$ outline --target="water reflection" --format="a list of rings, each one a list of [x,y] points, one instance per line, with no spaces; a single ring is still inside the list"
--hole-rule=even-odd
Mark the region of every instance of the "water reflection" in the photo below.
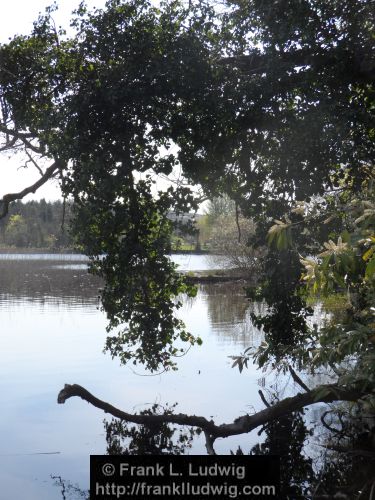
[[[238,282],[228,283],[221,283],[200,285],[199,289],[201,299],[206,302],[208,311],[208,317],[212,326],[212,329],[216,336],[226,343],[235,345],[243,348],[259,344],[261,337],[260,330],[255,327],[251,318],[251,313],[255,313],[259,314],[264,311],[264,305],[259,303],[252,303],[245,297],[245,284]]]
[[[372,412],[368,413],[364,408],[354,407],[348,403],[341,403],[325,407],[321,413],[319,421],[320,425],[316,426],[315,437],[319,454],[317,458],[320,467],[316,475],[314,486],[315,498],[367,499],[372,500],[375,492],[375,418]]]
[[[264,409],[257,392],[262,374],[253,365],[241,374],[230,367],[229,355],[238,354],[243,348],[259,342],[263,335],[251,323],[250,312],[262,312],[262,305],[249,303],[244,294],[244,283],[200,285],[197,298],[183,306],[181,316],[192,333],[203,337],[204,344],[179,360],[179,372],[151,378],[140,377],[102,353],[105,337],[106,317],[97,309],[100,281],[89,275],[83,261],[48,259],[37,260],[0,260],[0,320],[1,324],[0,349],[0,388],[2,395],[0,476],[4,498],[8,500],[19,500],[28,491],[28,500],[61,500],[63,493],[67,499],[83,498],[73,485],[77,483],[85,489],[88,483],[88,458],[90,454],[101,454],[107,451],[122,453],[189,453],[202,454],[206,452],[203,437],[169,426],[153,429],[108,424],[103,435],[102,414],[82,401],[72,401],[62,407],[56,404],[56,395],[65,383],[80,383],[93,393],[119,407],[131,411],[155,402],[179,401],[179,411],[212,417],[217,421],[230,421],[242,414]],[[308,457],[314,456],[306,446],[312,414],[319,423],[321,410],[313,410],[305,416],[294,415],[263,429],[261,436],[256,433],[217,441],[216,452],[226,454],[240,446],[243,452],[282,452],[291,455],[289,466],[290,479],[303,494],[303,474],[307,482],[310,472]],[[330,472],[319,464],[320,474],[314,484],[321,482],[321,495],[327,495]],[[53,486],[50,474],[70,479],[63,492],[61,484]],[[59,456],[25,456],[36,451],[60,451]],[[346,463],[353,459],[352,471],[359,464],[353,456],[345,454]],[[333,460],[339,463],[337,475],[344,469],[332,451]],[[262,386],[270,385],[269,377],[261,379]],[[293,433],[297,441],[292,442]]]
[[[186,429],[180,426],[174,426],[166,424],[134,425],[125,423],[113,418],[110,422],[106,421],[104,423],[106,433],[107,449],[107,454],[112,455],[182,455],[188,453],[191,448],[194,436],[200,433],[195,429]],[[151,408],[141,411],[140,415],[173,414],[176,404],[162,408],[158,404],[154,404]]]
[[[310,487],[314,478],[313,463],[312,459],[306,456],[304,452],[304,448],[307,438],[312,435],[312,431],[307,428],[306,423],[303,417],[304,413],[300,411],[290,414],[267,424],[259,431],[259,435],[264,435],[264,442],[253,447],[250,452],[251,455],[277,455],[281,457],[280,469],[281,477],[281,492],[282,498],[296,499],[310,496]]]
[[[61,304],[65,307],[79,307],[85,304],[98,304],[98,291],[101,285],[101,280],[88,274],[86,265],[78,264],[56,265],[54,261],[46,259],[38,260],[23,259],[19,261],[15,260],[0,260],[0,307],[8,308],[11,302],[35,302],[41,304]]]
[[[375,489],[375,427],[369,427],[359,414],[353,421],[353,414],[346,422],[345,436],[329,430],[321,434],[319,448],[322,452],[314,457],[311,451],[311,445],[318,447],[316,436],[312,439],[317,428],[308,428],[306,421],[306,417],[303,411],[297,411],[267,424],[259,430],[258,434],[264,438],[264,442],[254,445],[248,455],[279,455],[281,459],[280,463],[281,483],[281,498],[288,500],[306,499],[315,500],[329,500],[334,498],[343,500],[364,499],[372,500]],[[238,455],[244,455],[243,449],[239,446],[236,451],[231,453]],[[337,422],[342,421],[335,412]]]
[[[178,401],[180,412],[198,414],[228,422],[247,410],[247,405],[258,402],[257,387],[258,374],[253,369],[242,375],[230,368],[228,356],[241,350],[243,341],[230,324],[230,314],[219,316],[224,290],[215,294],[215,288],[202,287],[196,299],[182,308],[181,315],[191,333],[202,335],[204,346],[192,349],[187,356],[179,359],[179,372],[166,373],[159,377],[140,377],[102,352],[105,341],[106,316],[97,309],[100,281],[89,275],[83,261],[49,259],[33,260],[23,258],[19,260],[0,260],[0,362],[0,389],[2,393],[0,469],[2,493],[7,500],[19,500],[27,490],[29,500],[61,500],[61,490],[52,484],[51,475],[65,478],[85,489],[88,484],[88,458],[90,454],[103,454],[105,447],[101,413],[80,401],[72,401],[63,406],[56,405],[56,396],[65,383],[80,383],[93,393],[119,407],[133,412],[155,402]],[[235,313],[240,328],[241,317],[246,317],[246,299],[240,304],[242,289],[240,284],[237,292],[233,289]],[[203,436],[196,436],[184,444],[184,450],[198,454],[206,453]],[[243,437],[236,437],[231,440],[221,440],[217,446],[218,453],[227,453],[230,447],[244,442]],[[30,456],[31,452],[60,451],[59,455]],[[180,443],[177,431],[172,437],[174,453]],[[220,379],[220,390],[215,390]],[[122,447],[129,445],[129,439]]]
[[[173,262],[177,264],[180,270],[189,271],[213,270],[219,268],[218,264],[211,259],[209,255],[180,254],[172,254],[171,258]]]
[[[304,411],[297,411],[264,425],[258,432],[263,442],[257,444],[250,449],[249,455],[277,455],[281,457],[281,481],[280,500],[328,500],[332,499],[351,500],[367,499],[372,500],[373,496],[375,475],[375,463],[374,428],[367,425],[360,416],[354,425],[352,420],[348,423],[345,434],[346,444],[346,452],[339,444],[341,440],[331,432],[325,434],[322,446],[323,452],[319,459],[314,460],[306,454],[306,445],[313,434],[313,430],[307,427]],[[160,424],[147,426],[128,424],[113,419],[104,423],[107,445],[107,455],[181,455],[189,453],[196,431],[165,424]],[[53,478],[60,490],[63,500],[89,500],[89,493],[58,476]],[[139,413],[148,415],[164,413],[173,413],[175,405],[161,409],[156,403],[150,408]],[[245,455],[240,445],[231,455]],[[277,394],[273,394],[274,399],[271,403],[278,402]]]
[[[54,482],[54,486],[58,488],[61,494],[61,500],[90,500],[90,495],[89,491],[82,490],[79,486],[75,485],[64,479],[60,476],[51,476],[51,478]]]

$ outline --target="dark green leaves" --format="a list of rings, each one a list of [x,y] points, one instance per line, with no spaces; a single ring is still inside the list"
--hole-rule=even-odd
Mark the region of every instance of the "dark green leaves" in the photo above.
[[[133,182],[130,177],[127,182],[115,184],[107,193],[107,200],[101,200],[93,189],[88,200],[80,199],[73,228],[84,248],[85,253],[91,257],[90,271],[104,278],[105,285],[101,293],[102,305],[109,319],[108,332],[116,332],[116,336],[109,336],[106,343],[106,348],[113,356],[117,356],[125,363],[131,360],[135,363],[140,363],[152,371],[163,369],[175,368],[174,357],[196,341],[185,329],[184,324],[175,317],[175,312],[181,305],[181,294],[194,295],[195,290],[186,284],[169,258],[172,225],[166,216],[167,211],[174,199],[164,194],[155,199],[151,193],[151,181]],[[179,338],[182,344],[176,347],[175,343]]]

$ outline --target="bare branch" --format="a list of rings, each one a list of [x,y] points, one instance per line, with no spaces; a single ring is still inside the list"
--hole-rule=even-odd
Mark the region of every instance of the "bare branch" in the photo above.
[[[297,374],[291,366],[289,364],[289,370],[294,381],[302,388],[307,392],[311,391],[310,390],[304,383]]]
[[[66,207],[66,195],[64,195],[63,200],[63,204],[61,227],[61,231],[64,232],[65,230],[65,225]]]
[[[327,423],[325,419],[327,415],[331,414],[332,412],[332,410],[327,410],[329,411],[325,411],[321,416],[320,419],[324,427],[330,431],[331,432],[340,435],[342,435],[342,431],[338,431],[340,430],[334,428]]]
[[[261,391],[263,390],[258,390],[258,392],[264,404],[267,408],[270,408],[271,406],[266,399],[263,392]]]
[[[63,165],[60,161],[56,160],[53,164],[49,166],[41,177],[33,184],[25,188],[21,191],[16,193],[12,193],[4,195],[0,202],[0,219],[6,216],[8,212],[10,203],[23,198],[30,193],[34,193],[58,172],[62,169]]]
[[[233,423],[217,425],[201,416],[181,414],[163,415],[143,415],[127,413],[95,397],[84,388],[76,384],[72,385],[66,384],[58,396],[58,404],[64,404],[70,397],[79,397],[105,412],[110,414],[119,419],[138,424],[148,425],[152,424],[169,423],[180,425],[186,425],[201,428],[209,438],[207,445],[210,449],[215,439],[219,437],[225,437],[247,433],[258,427],[292,412],[300,410],[305,407],[320,402],[330,403],[336,401],[355,401],[369,394],[370,390],[365,392],[355,388],[341,387],[335,384],[319,386],[306,393],[300,393],[293,397],[286,398],[267,408],[252,415],[248,415],[237,418]]]
[[[44,173],[35,160],[27,150],[26,149],[26,153],[28,157],[30,162],[33,164],[40,174],[42,177]]]
[[[43,152],[42,148],[39,147],[31,143],[30,140],[35,139],[35,135],[29,132],[20,132],[16,130],[9,128],[5,125],[1,123],[0,124],[0,132],[1,132],[18,140],[22,141],[22,143],[24,143],[26,147],[35,152],[35,153],[42,154]]]
[[[190,416],[183,414],[159,415],[143,415],[131,414],[116,408],[113,406],[99,399],[94,396],[81,386],[76,384],[72,385],[66,384],[59,394],[57,400],[59,404],[64,404],[67,399],[77,396],[90,403],[94,406],[110,414],[119,419],[138,424],[143,424],[147,425],[154,424],[158,424],[166,422],[182,425],[186,425],[190,426],[199,427],[208,431],[209,432],[214,431],[216,427],[213,422],[208,421],[205,417],[194,416]]]
[[[25,145],[28,148],[34,152],[38,154],[43,154],[43,152],[42,148],[39,147],[32,144],[28,139],[24,137],[25,138],[20,139]]]

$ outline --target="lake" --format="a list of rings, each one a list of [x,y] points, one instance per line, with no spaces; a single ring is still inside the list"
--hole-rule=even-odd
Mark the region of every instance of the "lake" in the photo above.
[[[147,377],[141,369],[121,366],[118,361],[103,353],[106,321],[104,313],[99,310],[98,290],[101,282],[88,274],[82,256],[56,255],[13,255],[0,256],[0,296],[1,348],[0,381],[2,398],[0,455],[2,498],[9,500],[21,500],[27,490],[27,500],[53,500],[62,498],[61,490],[50,476],[58,476],[86,490],[89,485],[89,454],[103,454],[107,451],[103,421],[107,415],[78,398],[71,399],[64,405],[56,404],[57,395],[66,382],[80,384],[101,399],[127,411],[140,411],[158,403],[162,405],[178,403],[177,411],[212,417],[217,423],[228,422],[241,415],[264,409],[257,390],[265,384],[264,374],[253,366],[241,373],[231,367],[230,355],[237,355],[247,346],[260,344],[261,334],[250,321],[250,311],[260,311],[261,305],[247,302],[242,283],[201,285],[196,298],[186,301],[180,313],[191,333],[202,336],[203,346],[192,348],[187,355],[179,359],[179,371]],[[227,454],[241,446],[245,452],[263,439],[255,433],[215,441],[216,452]],[[202,270],[212,266],[205,256],[179,255],[173,258],[186,270]],[[289,376],[274,382],[283,396],[295,387]],[[198,435],[193,441],[190,454],[206,454],[204,439]]]

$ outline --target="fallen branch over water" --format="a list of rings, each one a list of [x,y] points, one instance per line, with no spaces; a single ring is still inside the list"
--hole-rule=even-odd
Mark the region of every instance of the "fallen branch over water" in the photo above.
[[[292,412],[297,411],[316,403],[331,403],[337,401],[355,401],[367,395],[368,391],[364,393],[358,389],[341,387],[335,384],[323,385],[304,393],[299,393],[295,396],[284,399],[267,408],[252,415],[242,416],[227,424],[216,425],[213,420],[209,420],[201,416],[182,414],[141,415],[129,413],[119,409],[97,398],[84,388],[76,384],[71,385],[66,384],[59,394],[57,400],[59,404],[63,404],[72,397],[79,397],[96,407],[115,417],[128,422],[145,425],[167,423],[201,428],[204,432],[206,437],[206,447],[209,454],[214,454],[213,445],[216,438],[225,437],[247,433],[258,427]]]
[[[195,271],[180,271],[184,276],[187,283],[194,284],[206,284],[217,283],[234,282],[238,282],[238,281],[251,283],[254,282],[255,276],[251,276],[245,272],[241,272],[235,269],[216,269],[218,270]]]

